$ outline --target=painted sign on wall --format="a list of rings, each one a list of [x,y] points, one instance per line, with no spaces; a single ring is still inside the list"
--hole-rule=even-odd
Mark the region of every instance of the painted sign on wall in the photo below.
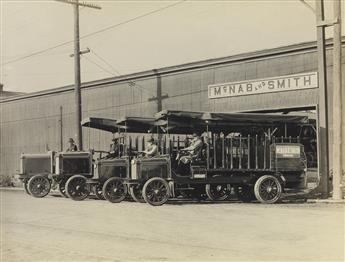
[[[288,91],[305,89],[314,88],[318,88],[318,76],[317,72],[310,72],[306,73],[290,75],[269,78],[248,80],[244,81],[208,85],[208,97],[211,99],[227,97],[234,97],[238,96],[260,94],[267,93]]]

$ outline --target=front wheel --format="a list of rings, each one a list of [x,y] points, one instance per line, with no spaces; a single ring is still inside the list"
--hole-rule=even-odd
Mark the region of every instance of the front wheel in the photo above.
[[[136,184],[138,185],[130,185],[129,190],[131,196],[134,201],[140,203],[144,203],[145,201],[142,194],[142,189],[143,189],[142,185]]]
[[[230,196],[231,191],[231,187],[230,184],[207,184],[205,188],[208,198],[214,201],[222,201],[228,199]]]
[[[66,185],[67,179],[63,179],[59,182],[58,186],[58,190],[61,196],[67,198],[68,198],[68,196],[66,192]]]
[[[118,203],[124,200],[127,194],[127,187],[124,183],[122,179],[117,177],[114,177],[110,178],[104,183],[102,191],[105,198],[107,200],[113,203]]]
[[[28,184],[28,192],[33,196],[37,198],[41,198],[44,197],[49,194],[51,188],[51,184],[48,178],[44,176],[40,175],[35,175],[29,179]]]
[[[277,202],[280,198],[282,193],[282,187],[279,181],[275,176],[269,175],[264,175],[257,180],[255,184],[254,189],[255,196],[261,203],[265,203],[270,204]]]
[[[66,193],[68,197],[74,200],[79,201],[83,200],[88,197],[90,193],[89,186],[86,182],[86,178],[84,176],[80,175],[74,175],[67,180],[66,185]]]
[[[101,200],[105,200],[104,196],[103,195],[103,186],[102,184],[98,184],[94,186],[94,191],[97,198],[97,199]]]
[[[154,206],[158,206],[162,205],[167,202],[170,196],[170,191],[168,183],[163,179],[161,178],[150,178],[144,185],[142,194],[145,201],[149,204]]]

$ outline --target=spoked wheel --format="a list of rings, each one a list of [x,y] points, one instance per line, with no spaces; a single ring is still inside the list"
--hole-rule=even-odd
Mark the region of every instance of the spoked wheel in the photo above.
[[[136,185],[130,185],[129,190],[131,196],[133,200],[140,203],[144,203],[145,201],[142,194],[142,189],[143,189],[142,185],[138,184]]]
[[[231,192],[231,188],[230,184],[207,184],[205,188],[208,198],[214,201],[220,201],[225,200],[228,198],[229,198]]]
[[[86,178],[84,176],[80,175],[74,175],[67,180],[65,187],[67,196],[72,199],[78,201],[83,200],[88,197],[90,193],[89,186],[86,182]]]
[[[103,190],[103,186],[102,184],[98,184],[94,186],[94,190],[96,197],[100,200],[105,200],[105,198],[104,198],[102,190]]]
[[[113,203],[118,203],[124,200],[128,191],[126,186],[121,178],[115,177],[111,177],[113,178],[110,178],[104,183],[102,193],[103,191],[103,196],[109,201]]]
[[[165,180],[161,178],[150,178],[144,185],[142,194],[145,201],[149,204],[154,206],[158,206],[162,205],[167,202],[170,196],[170,191],[168,183]]]
[[[25,191],[28,195],[31,195],[28,189],[28,180],[24,180],[23,183],[23,187]]]
[[[277,202],[280,198],[282,193],[282,187],[278,179],[275,177],[271,175],[265,175],[261,177],[256,181],[254,188],[255,197],[262,203],[269,203],[269,204]]]
[[[66,198],[68,198],[68,196],[66,192],[66,185],[67,179],[63,179],[59,182],[58,187],[59,192],[61,195],[62,196]]]
[[[252,187],[251,187],[247,185],[240,185],[235,187],[235,192],[239,200],[243,201],[244,202],[248,203],[254,200],[255,198],[255,196]]]
[[[49,179],[41,175],[35,175],[29,179],[27,189],[28,187],[28,192],[33,196],[37,198],[41,198],[44,197],[50,192],[51,186]]]

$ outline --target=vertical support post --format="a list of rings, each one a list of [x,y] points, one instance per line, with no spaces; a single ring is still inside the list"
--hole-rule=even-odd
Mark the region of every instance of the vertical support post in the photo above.
[[[76,138],[78,147],[81,152],[83,149],[82,139],[82,135],[81,118],[82,118],[81,111],[81,92],[80,87],[81,83],[80,72],[80,50],[79,27],[79,8],[78,1],[80,0],[76,0],[76,4],[73,5],[74,11],[74,53],[75,87],[75,114],[76,114],[75,118]]]
[[[267,164],[266,161],[267,163],[266,157],[267,159],[267,137],[265,134],[264,141],[264,169],[266,169]]]
[[[242,149],[242,135],[240,135],[239,138],[239,169],[243,168],[242,167],[242,152],[243,154]]]
[[[63,108],[61,105],[59,109],[60,111],[59,118],[60,128],[59,137],[60,151],[63,151]]]
[[[222,145],[222,168],[225,168],[225,142],[224,137],[223,135],[221,139]]]
[[[342,80],[341,61],[341,0],[333,0],[334,17],[337,21],[333,26],[334,31],[333,58],[333,124],[333,139],[332,147],[333,149],[332,153],[333,167],[333,199],[339,200],[343,198],[342,190],[341,186],[342,182],[342,166],[345,166],[342,163],[342,154],[345,154],[342,151],[342,146],[344,137],[342,137],[342,123],[343,119],[342,112],[342,92],[344,92],[341,87]]]
[[[250,152],[251,154],[250,148],[251,144],[250,143],[250,135],[247,136],[248,142],[247,140],[248,150],[247,148],[248,152],[247,151],[248,155],[248,158],[247,156],[248,162],[248,166],[247,164],[249,170],[250,168],[250,159],[251,161],[250,156]]]
[[[317,45],[318,67],[318,86],[319,84],[318,119],[319,126],[318,133],[318,161],[319,165],[318,166],[320,177],[320,190],[323,198],[327,198],[329,191],[329,149],[328,126],[328,104],[326,64],[325,37],[325,28],[322,26],[317,26]],[[324,20],[324,0],[315,0],[316,14],[316,24]]]
[[[156,94],[157,96],[156,95],[157,107],[157,112],[163,111],[162,110],[162,83],[160,73],[159,75],[156,69],[155,69],[153,70],[157,78]]]
[[[258,137],[256,134],[255,139],[255,169],[258,169]]]
[[[213,134],[213,149],[214,165],[214,169],[218,168],[217,167],[217,158],[216,156],[217,152],[216,143],[217,143],[215,134]]]
[[[231,156],[230,163],[231,169],[233,169],[233,139],[231,136],[230,141],[230,158]]]
[[[135,145],[136,151],[139,151],[139,147],[138,136],[136,136],[135,141]]]

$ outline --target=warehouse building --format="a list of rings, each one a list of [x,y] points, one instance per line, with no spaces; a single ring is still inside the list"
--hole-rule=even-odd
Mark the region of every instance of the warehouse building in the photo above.
[[[82,114],[83,118],[91,116],[97,117],[118,118],[122,116],[151,116],[161,109],[169,109],[199,111],[238,112],[276,112],[316,113],[319,99],[316,42],[308,42],[278,48],[248,53],[141,72],[123,76],[110,78],[84,83],[82,87]],[[1,152],[0,175],[10,175],[18,173],[19,167],[19,160],[21,152],[44,152],[48,150],[61,150],[65,149],[68,137],[75,137],[74,104],[74,87],[72,85],[8,98],[0,100],[1,112]],[[93,148],[107,150],[111,135],[84,128],[83,137],[84,149]],[[329,118],[330,128],[332,121],[331,115],[332,103],[332,56],[331,41],[327,41],[327,62]],[[343,45],[343,65],[345,60],[345,50]],[[345,75],[343,70],[343,80],[345,80]]]

